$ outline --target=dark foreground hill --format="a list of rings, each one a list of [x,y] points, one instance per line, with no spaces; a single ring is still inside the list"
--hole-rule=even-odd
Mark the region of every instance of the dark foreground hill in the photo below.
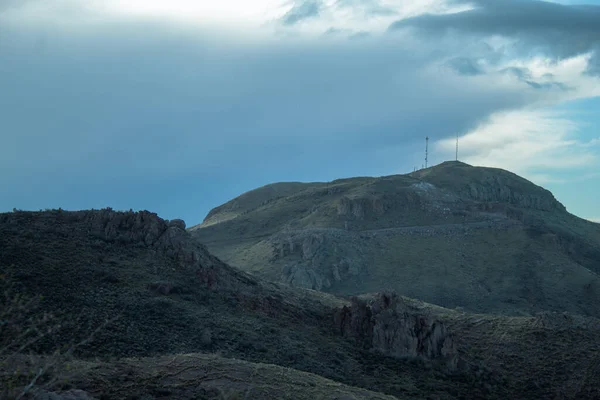
[[[150,212],[128,213],[103,210],[74,212],[59,211],[0,213],[0,280],[4,293],[0,331],[0,377],[4,393],[32,381],[14,378],[15,371],[29,371],[35,376],[38,356],[64,348],[64,344],[79,343],[66,369],[67,382],[60,379],[49,389],[59,392],[75,387],[101,399],[231,398],[288,399],[474,399],[599,398],[598,320],[569,314],[542,314],[535,317],[505,317],[470,314],[429,305],[391,294],[380,294],[349,300],[314,291],[290,288],[257,279],[224,264],[191,238],[182,221],[165,221]],[[25,317],[18,319],[25,327],[46,311],[55,314],[56,329],[26,347],[35,354],[27,358],[5,351],[22,338],[10,318],[14,310],[11,293],[27,299],[42,296],[37,309],[24,309]],[[34,383],[42,385],[51,378],[42,373]]]
[[[541,311],[566,311],[600,317],[600,225],[573,216],[546,190],[512,173],[500,169],[474,167],[458,162],[448,162],[409,174],[374,178],[353,178],[324,183],[278,183],[250,191],[211,211],[202,224],[191,228],[192,234],[212,252],[229,264],[267,279],[341,295],[351,295],[388,289],[432,303],[452,308],[459,306],[474,312],[499,313],[507,315],[531,315]]]

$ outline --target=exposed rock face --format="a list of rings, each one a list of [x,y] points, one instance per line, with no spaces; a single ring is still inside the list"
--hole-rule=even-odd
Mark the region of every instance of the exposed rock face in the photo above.
[[[422,194],[412,190],[405,190],[392,195],[373,195],[362,197],[341,197],[337,203],[337,215],[356,220],[361,220],[371,218],[377,218],[383,216],[392,209],[405,208],[422,205]]]
[[[169,222],[159,218],[157,214],[146,211],[135,212],[117,212],[110,209],[81,212],[80,217],[89,223],[90,233],[106,241],[149,246],[161,251],[165,251],[168,255],[172,256],[185,263],[195,263],[203,259],[205,263],[211,263],[206,258],[207,250],[201,246],[188,240],[189,236],[185,230],[185,221],[176,219]]]
[[[304,288],[316,290],[321,290],[330,287],[331,285],[330,281],[322,276],[319,272],[302,265],[289,264],[284,267],[282,272],[283,276],[283,281],[293,287]]]
[[[367,348],[395,358],[420,358],[430,360],[440,360],[446,363],[450,368],[455,368],[458,360],[457,351],[454,341],[444,324],[421,314],[409,312],[408,308],[395,293],[382,293],[373,301],[369,303],[353,297],[351,307],[344,306],[335,316],[335,324],[342,335],[353,338]]]
[[[169,227],[173,227],[178,228],[182,230],[185,230],[186,228],[186,223],[181,219],[174,219],[169,222]]]
[[[378,197],[364,197],[356,198],[342,197],[338,203],[337,209],[338,215],[345,216],[353,216],[354,218],[361,219],[368,215],[383,215],[385,211],[385,206],[383,200]]]
[[[517,190],[512,187],[510,180],[503,176],[490,176],[483,180],[469,183],[465,189],[463,189],[462,194],[467,196],[476,201],[489,202],[505,202],[519,207],[533,209],[548,211],[557,210],[565,211],[564,206],[556,200],[550,192],[542,188],[530,193]]]
[[[269,240],[273,250],[271,262],[285,261],[282,267],[281,281],[296,287],[318,290],[328,289],[334,284],[345,279],[358,276],[364,269],[365,262],[359,251],[349,252],[347,248],[347,237],[338,234],[297,232],[279,235]]]

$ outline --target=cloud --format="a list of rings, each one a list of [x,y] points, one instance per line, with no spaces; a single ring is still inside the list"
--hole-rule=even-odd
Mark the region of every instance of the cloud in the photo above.
[[[287,26],[294,25],[304,20],[316,17],[319,15],[322,5],[321,1],[317,0],[296,0],[293,6],[282,18],[282,23]]]
[[[230,36],[202,21],[180,25],[181,8],[175,7],[158,21],[155,8],[136,9],[115,7],[116,1],[82,3],[66,0],[51,3],[61,6],[48,14],[48,3],[36,1],[0,15],[0,137],[0,170],[14,172],[0,175],[0,185],[25,198],[36,198],[36,191],[71,193],[119,192],[129,187],[144,188],[167,182],[169,187],[242,182],[250,187],[278,180],[332,179],[344,176],[406,172],[421,164],[423,139],[426,135],[441,143],[430,159],[434,162],[453,158],[454,135],[461,134],[461,155],[473,162],[518,169],[552,179],[563,178],[548,166],[550,158],[569,170],[580,168],[576,158],[594,156],[593,144],[577,139],[577,125],[567,118],[550,113],[545,109],[569,100],[600,95],[600,81],[583,73],[595,54],[587,53],[559,61],[539,54],[529,58],[512,50],[516,39],[493,36],[433,36],[380,34],[392,20],[429,12],[451,16],[470,11],[463,3],[434,0],[419,2],[296,2],[266,15],[244,8],[265,25],[239,30]],[[516,155],[529,143],[536,152],[525,164]],[[397,15],[364,11],[379,5],[393,8]],[[146,1],[162,8],[171,3]],[[246,39],[261,29],[261,37]],[[535,147],[536,138],[548,147]],[[165,198],[171,193],[151,193]],[[51,186],[60,177],[60,188]],[[289,32],[290,36],[265,34]]]
[[[396,31],[411,28],[434,35],[447,34],[486,36],[498,35],[517,38],[514,48],[522,54],[529,54],[536,52],[562,58],[566,58],[585,53],[597,53],[600,47],[600,6],[565,5],[543,1],[527,0],[476,0],[467,2],[475,7],[471,9],[451,14],[425,14],[398,20],[389,26],[389,31]],[[592,59],[588,73],[596,73],[598,67],[597,54]]]
[[[446,62],[446,65],[457,72],[462,75],[470,75],[468,76],[482,75],[484,72],[482,68],[478,65],[476,60],[470,59],[466,57],[456,57],[452,58]]]
[[[382,2],[378,0],[337,0],[335,5],[340,8],[349,8],[355,11],[362,12],[366,16],[378,17],[381,16],[391,16],[398,15],[398,12],[396,8],[392,6],[382,4]]]
[[[365,157],[384,148],[402,146],[407,150],[427,134],[439,138],[470,130],[490,113],[522,107],[541,98],[535,91],[525,92],[517,82],[501,81],[483,76],[473,80],[452,74],[444,74],[429,65],[436,59],[414,51],[418,44],[409,40],[366,38],[341,44],[289,43],[239,46],[226,42],[216,45],[201,35],[142,25],[144,35],[140,35],[130,23],[122,26],[115,23],[108,29],[95,28],[77,37],[45,29],[9,34],[4,48],[0,85],[12,96],[0,95],[3,116],[0,127],[3,132],[16,132],[5,140],[0,150],[0,169],[32,174],[87,174],[100,177],[118,174],[170,177],[190,171],[214,171],[232,173],[248,165],[299,165],[309,156],[320,162],[343,165],[351,157]],[[34,48],[40,34],[45,38],[46,48],[42,54]],[[381,163],[397,163],[396,155]]]
[[[600,218],[585,218],[592,222],[599,223],[600,225]]]
[[[586,141],[578,137],[579,124],[571,120],[563,113],[543,110],[525,109],[523,110],[497,113],[466,134],[459,137],[459,159],[471,164],[496,167],[510,170],[529,178],[539,184],[571,182],[578,180],[588,180],[600,176],[600,174],[587,172],[600,166],[599,144],[597,139]],[[455,139],[445,139],[436,143],[437,150],[451,155],[455,150]]]

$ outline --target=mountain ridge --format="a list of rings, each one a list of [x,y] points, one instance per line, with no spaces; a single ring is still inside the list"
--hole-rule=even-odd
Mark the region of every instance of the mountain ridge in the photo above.
[[[396,178],[409,177],[416,179],[415,183],[432,180],[432,172],[442,171],[446,174],[435,174],[433,181],[442,187],[449,182],[447,174],[461,168],[467,168],[473,171],[483,171],[492,173],[491,177],[495,177],[497,186],[501,186],[502,182],[498,181],[498,177],[508,178],[538,189],[539,196],[535,197],[539,201],[529,200],[529,204],[540,206],[546,209],[558,209],[566,212],[566,207],[555,199],[551,192],[513,173],[499,168],[479,167],[474,167],[458,161],[448,161],[429,168],[405,174],[399,174],[377,177],[357,177],[337,179],[330,182],[281,182],[273,183],[248,191],[221,205],[210,210],[203,222],[189,229],[193,230],[202,227],[219,213],[229,209],[242,208],[242,214],[264,205],[279,198],[295,194],[308,189],[329,188],[337,185],[357,182],[368,183],[379,180],[392,180]],[[494,197],[494,193],[478,190],[480,188],[472,182],[464,188],[465,194],[477,199],[494,200],[499,201],[507,199],[517,202],[521,199],[518,195],[513,199],[513,191],[498,192],[499,197]],[[528,197],[524,197],[526,204]],[[249,197],[253,199],[249,201]]]
[[[65,388],[61,376],[55,389],[68,398],[70,389],[79,388],[99,398],[222,398],[230,389],[257,399],[269,399],[284,391],[282,398],[383,398],[409,400],[431,397],[448,400],[467,398],[504,399],[574,398],[591,399],[598,398],[598,319],[566,313],[543,313],[525,318],[472,313],[435,306],[378,289],[377,293],[351,298],[269,282],[240,271],[215,258],[185,230],[183,220],[166,221],[149,212],[119,212],[110,209],[74,212],[57,211],[0,213],[0,287],[5,293],[16,288],[19,298],[42,297],[34,315],[56,314],[58,327],[29,348],[33,355],[24,355],[22,372],[36,371],[36,357],[53,357],[54,351],[72,342],[80,343],[68,374],[70,382]],[[11,367],[19,364],[0,356],[0,388],[15,375]],[[11,339],[1,324],[0,346]],[[11,300],[10,291],[0,301]]]
[[[528,315],[542,310],[575,312],[599,316],[600,310],[594,303],[600,300],[600,230],[596,225],[571,215],[551,192],[503,169],[476,167],[453,161],[408,174],[371,178],[352,178],[323,183],[293,184],[275,196],[271,190],[262,197],[260,188],[244,194],[210,212],[213,222],[220,212],[234,206],[241,211],[234,217],[221,222],[193,227],[190,232],[212,252],[232,265],[267,279],[342,295],[354,295],[384,287],[430,302],[450,307],[461,306],[475,312],[503,312]],[[248,193],[263,201],[244,204]]]

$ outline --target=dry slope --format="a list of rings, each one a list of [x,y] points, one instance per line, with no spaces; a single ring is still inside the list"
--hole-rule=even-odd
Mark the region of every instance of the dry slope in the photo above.
[[[148,212],[116,212],[111,210],[68,212],[60,211],[0,213],[0,282],[3,290],[16,290],[23,296],[44,295],[39,310],[53,312],[65,325],[30,348],[41,354],[86,337],[103,319],[119,316],[76,351],[75,372],[67,384],[54,388],[59,392],[74,385],[100,398],[215,398],[221,390],[233,390],[241,397],[250,389],[250,398],[277,398],[311,396],[318,398],[385,398],[385,394],[399,399],[524,398],[598,398],[598,320],[570,315],[542,315],[534,318],[500,317],[463,313],[435,307],[391,294],[381,294],[351,301],[319,292],[291,288],[262,281],[226,265],[191,238],[182,221],[165,221]],[[11,365],[0,358],[0,380]],[[1,324],[0,341],[10,340]]]
[[[205,223],[191,228],[191,233],[212,252],[232,265],[261,277],[301,287],[345,295],[351,295],[388,289],[446,307],[459,306],[471,311],[517,315],[530,315],[543,310],[563,311],[600,316],[600,225],[574,217],[546,190],[512,173],[498,169],[473,167],[459,162],[449,162],[410,174],[373,178],[344,179],[328,183],[274,184],[246,193],[210,212]]]

